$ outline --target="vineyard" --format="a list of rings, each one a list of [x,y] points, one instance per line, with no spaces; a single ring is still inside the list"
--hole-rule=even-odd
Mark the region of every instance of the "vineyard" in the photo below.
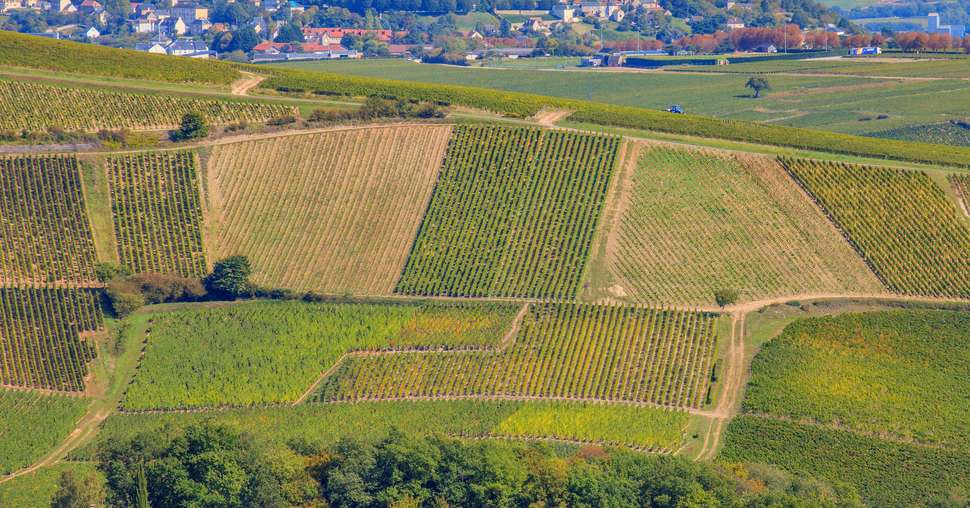
[[[759,352],[752,364],[752,378],[747,389],[743,407],[746,412],[821,422],[872,435],[893,436],[897,439],[970,451],[970,405],[966,396],[970,391],[970,316],[964,312],[930,311],[888,311],[797,320]]]
[[[130,438],[140,433],[172,427],[188,426],[203,421],[209,421],[254,433],[257,439],[276,444],[283,444],[297,440],[328,445],[347,437],[373,442],[385,437],[392,428],[411,433],[448,435],[470,437],[546,438],[603,443],[618,443],[643,449],[672,450],[680,446],[688,416],[685,412],[643,407],[551,401],[527,401],[439,400],[435,401],[414,401],[362,402],[351,404],[314,404],[268,408],[249,408],[193,413],[125,414],[108,418],[98,438],[99,442]],[[92,460],[94,450],[89,447],[76,452],[71,458],[77,460]]]
[[[397,292],[409,295],[487,296],[567,298],[575,295],[602,207],[620,139],[559,131],[491,126],[457,126],[450,141],[442,172],[408,261],[397,287]]]
[[[106,161],[119,259],[134,272],[153,272],[175,274],[187,277],[199,277],[207,272],[202,233],[203,225],[195,153],[187,151],[145,153],[109,157]]]
[[[515,305],[464,303],[460,304],[428,303],[318,304],[264,301],[157,313],[153,317],[145,356],[122,404],[129,410],[293,402],[345,353],[353,350],[478,349],[495,347],[510,326],[517,310]]]
[[[68,435],[84,412],[90,400],[84,398],[60,395],[49,395],[0,389],[0,477],[31,464]]]
[[[71,157],[40,156],[36,157],[0,157],[0,284],[7,286],[56,283],[61,284],[80,284],[94,279],[95,254],[91,228],[86,212],[77,159]]]
[[[505,397],[591,399],[653,404],[674,407],[700,407],[705,401],[716,351],[715,316],[693,312],[656,310],[644,308],[575,304],[538,304],[533,306],[523,322],[513,345],[502,351],[445,354],[432,352],[348,357],[321,385],[314,399],[318,402],[406,398]]]
[[[970,297],[970,225],[959,217],[959,212],[940,187],[936,185],[926,173],[882,167],[863,167],[834,162],[793,159],[784,159],[783,163],[789,171],[817,200],[839,226],[885,284],[894,292],[925,296]]]
[[[0,288],[0,364],[0,384],[14,386],[65,391],[81,391],[85,389],[84,380],[88,372],[87,363],[96,356],[95,345],[81,334],[99,329],[103,323],[97,293],[81,289],[30,289]]]
[[[964,451],[955,451],[885,440],[827,427],[752,416],[739,416],[730,421],[725,438],[725,446],[718,458],[730,463],[750,462],[773,465],[794,473],[814,476],[824,480],[852,485],[857,488],[867,506],[894,507],[933,506],[932,500],[940,500],[942,506],[954,494],[960,495],[970,483],[970,456]]]
[[[255,263],[254,281],[263,285],[340,294],[389,294],[399,277],[434,186],[451,129],[447,126],[403,126],[332,131],[309,135],[281,137],[214,147],[208,162],[209,191],[213,201],[218,257],[245,253]]]
[[[809,292],[880,291],[880,283],[833,226],[771,158],[642,144],[631,146],[625,159],[623,195],[618,197],[614,223],[606,240],[605,259],[595,259],[593,263],[604,265],[611,277],[592,286],[601,295],[652,304],[681,303],[712,306],[714,291],[725,288],[737,289],[742,301]]]
[[[69,88],[25,82],[0,81],[0,131],[44,131],[53,127],[71,131],[97,131],[103,129],[164,129],[177,127],[183,115],[190,112],[199,112],[212,124],[224,124],[238,122],[260,122],[293,113],[291,108],[277,104],[203,99],[165,95],[149,95],[125,93],[88,88]]]

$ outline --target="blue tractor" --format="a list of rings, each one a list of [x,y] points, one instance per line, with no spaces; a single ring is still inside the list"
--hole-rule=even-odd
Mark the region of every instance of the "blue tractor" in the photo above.
[[[684,112],[683,108],[679,105],[675,104],[665,110],[668,112],[678,114],[684,114]]]

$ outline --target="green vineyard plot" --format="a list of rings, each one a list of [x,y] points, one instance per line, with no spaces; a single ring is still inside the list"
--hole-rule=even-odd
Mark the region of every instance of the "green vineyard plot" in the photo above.
[[[759,352],[752,365],[752,374],[743,405],[744,411],[839,425],[848,429],[873,435],[890,435],[903,440],[970,451],[970,348],[970,315],[962,312],[934,311],[889,311],[797,320]]]
[[[532,306],[512,345],[501,351],[472,352],[444,354],[435,352],[349,357],[324,381],[314,399],[321,402],[351,400],[411,398],[502,397],[581,399],[643,403],[675,407],[699,407],[705,402],[716,352],[715,316],[710,314],[629,307],[571,304],[538,304]]]
[[[488,296],[567,298],[575,296],[605,197],[619,143],[617,138],[548,130],[491,126],[457,126],[450,141],[442,172],[413,248],[396,291],[408,295]]]
[[[0,389],[0,477],[31,464],[55,446],[69,434],[86,409],[90,399],[72,396],[43,394]]]
[[[784,159],[783,163],[797,180],[810,191],[865,258],[875,272],[893,292],[925,296],[970,298],[970,225],[959,216],[959,212],[940,187],[924,172],[880,167],[865,167],[833,162],[792,159]]]
[[[123,402],[124,408],[131,410],[295,402],[325,370],[332,366],[345,353],[352,350],[477,349],[496,346],[511,325],[517,310],[516,306],[502,304],[394,303],[354,304],[314,304],[298,302],[255,302],[163,312],[154,315],[145,356]]]
[[[99,305],[99,295],[92,291],[81,289],[56,289],[48,288],[32,289],[0,288],[0,380],[0,384],[14,386],[64,391],[84,391],[89,361],[96,357],[96,347],[84,334],[102,328],[102,317]]]
[[[78,163],[74,157],[48,156],[31,157],[0,157],[0,284],[11,286],[57,283],[62,284],[77,284],[90,283],[94,278],[95,252],[90,223],[86,214]]]
[[[186,277],[200,277],[207,272],[202,232],[203,225],[196,155],[189,151],[142,153],[109,157],[106,161],[119,259],[134,272],[154,272],[180,275]]]
[[[173,128],[179,124],[183,115],[190,112],[200,113],[212,124],[224,124],[236,122],[260,122],[292,113],[292,109],[282,105],[235,101],[212,100],[166,95],[148,95],[125,93],[87,88],[71,88],[16,81],[0,81],[0,130],[40,132],[52,127],[72,131],[94,132],[103,129],[160,129]]]
[[[653,304],[678,303],[713,306],[715,290],[738,289],[741,301],[798,294],[828,292],[880,292],[881,284],[847,242],[772,158],[720,152],[631,143],[625,154],[622,187],[606,220],[611,223],[604,247],[598,250],[593,262],[592,298],[606,297]],[[595,281],[596,273],[605,272],[609,275]]]
[[[217,257],[246,254],[255,266],[254,281],[265,286],[339,294],[390,295],[401,272],[433,190],[451,131],[451,126],[413,125],[351,129],[228,144],[213,148],[207,164],[208,190],[213,212],[215,250]]]
[[[954,189],[965,216],[970,217],[970,175],[962,175],[952,174],[950,177],[950,182]]]
[[[725,446],[718,458],[730,462],[747,462],[772,464],[795,473],[809,475],[832,482],[847,483],[857,488],[867,505],[883,507],[907,507],[931,505],[934,501],[946,506],[948,499],[959,500],[970,481],[970,455],[963,451],[956,451],[885,440],[827,427],[749,416],[738,416],[729,424],[725,438]]]

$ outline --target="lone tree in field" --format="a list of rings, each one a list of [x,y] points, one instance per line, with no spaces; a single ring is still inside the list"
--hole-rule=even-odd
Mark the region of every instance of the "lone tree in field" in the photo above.
[[[739,291],[732,289],[722,289],[714,291],[715,302],[722,308],[728,305],[736,303],[739,297]]]
[[[771,86],[767,79],[763,77],[750,77],[745,86],[747,88],[751,88],[754,92],[754,98],[760,98],[762,91],[771,90]]]
[[[184,115],[182,119],[180,129],[170,132],[170,137],[172,141],[188,140],[207,137],[209,133],[209,129],[206,121],[202,114],[194,112],[189,112]]]
[[[213,296],[221,298],[235,299],[250,292],[251,286],[249,279],[252,270],[248,257],[238,255],[226,258],[215,263],[212,273],[205,278],[204,283],[206,290]]]

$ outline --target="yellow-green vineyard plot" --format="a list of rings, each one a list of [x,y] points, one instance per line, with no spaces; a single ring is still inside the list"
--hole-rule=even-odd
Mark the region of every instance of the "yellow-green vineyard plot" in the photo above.
[[[136,272],[153,272],[175,274],[187,277],[197,277],[205,274],[207,270],[202,234],[203,217],[200,202],[196,155],[189,151],[150,152],[108,157],[106,162],[118,252],[121,263]]]
[[[277,104],[193,98],[168,95],[152,95],[125,93],[91,88],[72,88],[25,82],[0,80],[0,130],[39,132],[53,127],[71,131],[97,131],[103,129],[163,129],[176,127],[184,114],[191,112],[201,113],[211,124],[224,124],[236,122],[259,122],[294,113],[292,108]]]
[[[95,252],[90,223],[86,214],[78,164],[74,157],[39,156],[35,157],[0,157],[0,284],[7,286],[55,283],[64,284],[79,284],[94,280]]]
[[[48,451],[52,449],[68,435],[84,412],[89,400],[82,397],[24,391],[0,390],[0,477],[19,469],[28,466]]]
[[[700,407],[706,400],[716,351],[715,315],[693,312],[630,307],[576,304],[535,304],[525,318],[513,344],[502,351],[445,353],[407,353],[348,357],[321,385],[314,400],[325,401],[410,398],[501,397],[588,399],[653,404],[674,407]]]
[[[566,298],[575,295],[604,200],[619,142],[616,138],[561,131],[491,126],[457,126],[449,144],[442,173],[397,289],[401,293],[411,295],[495,296]]]
[[[792,159],[783,159],[785,166],[806,189],[812,193],[867,261],[875,272],[892,291],[914,295],[970,298],[970,227],[942,189],[924,172],[881,167],[852,165],[838,162]]]
[[[743,300],[819,292],[880,292],[883,286],[826,217],[796,185],[777,162],[770,158],[716,151],[631,143],[624,155],[623,181],[606,219],[609,229],[593,263],[590,298],[605,297],[652,303],[714,304],[713,293],[719,289],[738,289]]]
[[[0,288],[0,384],[4,385],[64,391],[83,391],[88,362],[96,356],[95,345],[82,334],[101,328],[102,320],[97,294],[90,290],[41,288],[33,289]]]
[[[399,277],[434,186],[451,130],[451,126],[412,125],[351,129],[214,146],[208,161],[207,173],[216,241],[215,255],[219,257],[245,253],[255,264],[254,280],[262,285],[340,294],[389,294]]]
[[[148,328],[148,343],[143,360],[124,398],[123,408],[133,410],[231,405],[236,406],[297,401],[321,375],[349,351],[495,348],[510,327],[519,307],[509,304],[468,302],[453,303],[432,302],[317,303],[262,301],[207,307],[185,307],[176,311],[152,313]]]

